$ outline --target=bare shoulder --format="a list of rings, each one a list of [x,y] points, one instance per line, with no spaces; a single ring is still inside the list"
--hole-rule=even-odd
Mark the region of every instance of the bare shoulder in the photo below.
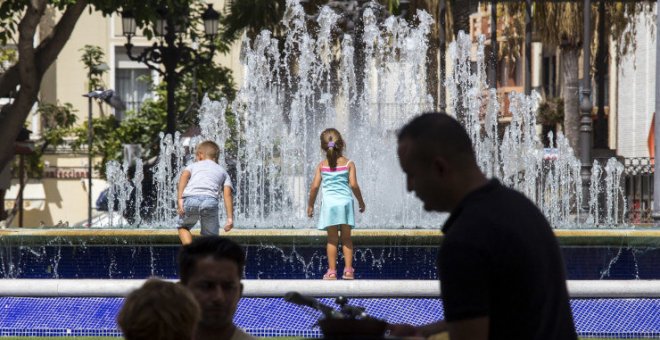
[[[346,166],[352,163],[349,159],[343,156],[342,156],[337,159],[337,164],[340,166]]]

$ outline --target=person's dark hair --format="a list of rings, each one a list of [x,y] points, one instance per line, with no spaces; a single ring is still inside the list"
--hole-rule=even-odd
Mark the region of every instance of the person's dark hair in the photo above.
[[[430,159],[434,156],[440,154],[455,161],[466,160],[475,161],[475,155],[471,140],[463,126],[455,119],[445,113],[439,112],[428,112],[415,117],[399,130],[398,135],[399,143],[405,139],[410,139],[415,143],[416,155],[419,159],[426,160]]]
[[[179,253],[178,259],[180,280],[182,284],[186,285],[194,271],[199,260],[210,256],[217,260],[226,259],[235,262],[238,268],[239,276],[242,277],[245,263],[245,257],[244,252],[241,246],[235,242],[227,238],[218,236],[203,236],[195,239],[189,244],[182,247]]]

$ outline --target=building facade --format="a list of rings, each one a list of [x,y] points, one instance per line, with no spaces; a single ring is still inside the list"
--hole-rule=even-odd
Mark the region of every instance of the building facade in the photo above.
[[[122,34],[121,17],[118,13],[106,18],[97,12],[85,10],[79,19],[70,38],[56,60],[48,70],[43,79],[40,94],[40,101],[47,103],[71,103],[76,110],[78,124],[86,124],[89,112],[87,98],[81,96],[88,92],[89,87],[87,70],[81,59],[84,45],[99,46],[105,54],[105,63],[110,67],[102,78],[106,89],[114,89],[126,104],[128,110],[139,111],[142,102],[153,95],[150,91],[150,85],[143,79],[150,78],[159,83],[158,73],[150,70],[145,65],[129,60],[124,46],[126,39]],[[24,227],[47,226],[83,225],[87,220],[88,192],[87,177],[88,157],[86,150],[76,153],[65,147],[47,152],[43,158],[44,166],[44,178],[30,179],[24,191]],[[223,55],[217,52],[214,61],[232,70],[235,82],[239,87],[242,81],[242,67],[239,61],[240,41],[233,44],[230,53]],[[45,37],[61,14],[51,10],[40,23],[39,37]],[[137,34],[131,41],[134,46],[133,55],[153,44],[154,40],[148,41],[138,29]],[[94,202],[99,194],[108,185],[95,170],[93,174],[92,196]],[[41,136],[40,118],[36,110],[28,119],[28,125],[33,132],[32,139],[37,139]],[[5,198],[5,209],[11,209],[14,205],[14,200],[18,191],[18,179],[14,178]],[[107,104],[100,106],[95,103],[92,107],[92,116],[97,117],[102,114],[116,114]],[[210,2],[218,12],[224,9],[224,0],[215,0]],[[10,226],[14,227],[18,225],[18,218],[14,218]],[[93,201],[93,216],[97,214]]]

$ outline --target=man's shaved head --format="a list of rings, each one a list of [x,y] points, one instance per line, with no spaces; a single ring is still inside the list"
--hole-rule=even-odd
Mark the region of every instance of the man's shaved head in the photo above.
[[[401,129],[398,134],[398,141],[410,140],[414,145],[411,156],[417,160],[423,162],[432,160],[436,156],[441,156],[454,163],[459,166],[476,164],[475,155],[471,140],[466,131],[455,119],[445,113],[433,112],[429,112],[420,115],[414,118]]]

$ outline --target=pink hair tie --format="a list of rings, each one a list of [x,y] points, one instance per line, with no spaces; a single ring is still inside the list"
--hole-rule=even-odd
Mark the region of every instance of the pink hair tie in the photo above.
[[[330,148],[334,148],[335,144],[333,141],[331,141],[327,143],[327,147]]]

